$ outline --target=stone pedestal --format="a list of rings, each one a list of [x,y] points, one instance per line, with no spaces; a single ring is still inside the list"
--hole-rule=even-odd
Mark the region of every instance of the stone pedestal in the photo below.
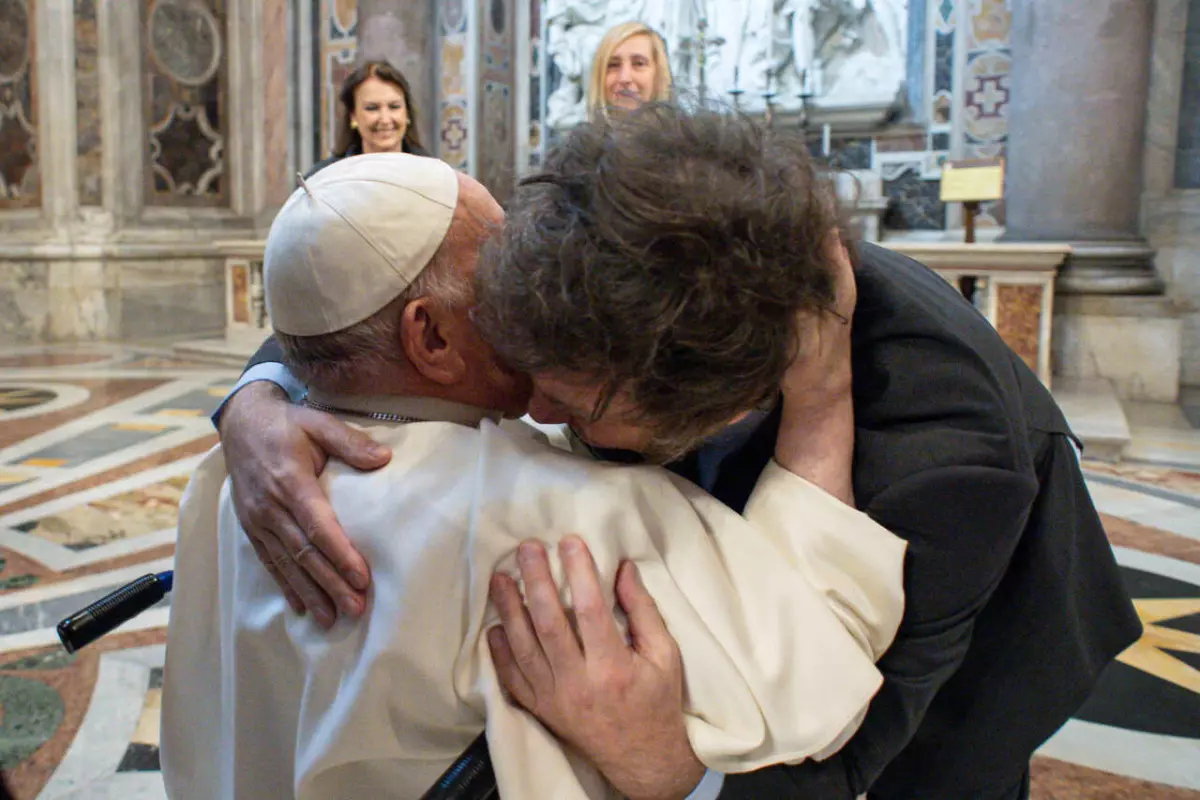
[[[1007,224],[1006,241],[1055,241],[1071,243],[1072,255],[1060,273],[1057,289],[1064,294],[1161,294],[1165,285],[1153,267],[1153,251],[1139,233],[1139,209],[1154,3],[1147,0],[1014,0],[1012,7],[1012,61],[1008,143]]]
[[[1073,379],[1105,378],[1111,382],[1119,398],[1130,400],[1176,403],[1179,395],[1183,318],[1189,309],[1187,305],[1164,297],[1081,295],[1059,295],[1055,306],[1053,339],[1056,374]]]
[[[1069,253],[1069,248],[1060,244],[982,244],[900,242],[886,241],[884,246],[909,256],[931,268],[956,287],[962,287],[964,278],[969,279],[974,288],[970,299],[1017,355],[1021,357],[1047,386],[1051,385],[1051,361],[1055,280],[1056,273]]]

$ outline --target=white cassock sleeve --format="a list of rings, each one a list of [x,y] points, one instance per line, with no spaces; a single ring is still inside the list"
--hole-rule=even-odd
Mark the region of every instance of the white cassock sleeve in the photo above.
[[[175,555],[176,563],[165,661],[160,749],[163,774],[168,797],[181,799],[232,796],[223,781],[223,771],[213,767],[222,759],[221,714],[212,711],[220,707],[222,655],[219,624],[218,517],[219,498],[226,476],[222,451],[219,446],[212,449],[196,469],[180,502],[179,535]]]
[[[482,717],[503,797],[600,800],[614,795],[606,783],[535,720],[502,697],[484,634],[497,619],[487,600],[488,581],[496,568],[516,575],[515,548],[526,537],[547,541],[556,578],[565,586],[554,543],[569,533],[585,538],[609,591],[621,560],[633,560],[684,656],[686,721],[693,746],[706,766],[725,773],[825,756],[850,736],[882,680],[873,662],[892,640],[903,610],[903,541],[774,463],[764,471],[742,518],[693,485],[663,470],[598,464],[507,434],[486,422],[456,450],[441,433],[421,446],[416,428],[405,433],[404,451],[437,454],[455,473],[472,472],[466,497],[440,496],[438,474],[429,474],[423,496],[437,498],[446,513],[469,506],[464,530],[444,533],[449,576],[468,566],[465,582],[381,597],[379,586],[394,586],[419,543],[411,535],[421,524],[389,525],[367,554],[377,585],[369,619],[342,623],[329,633],[283,611],[287,633],[273,621],[258,633],[242,614],[239,656],[262,688],[237,712],[241,749],[284,729],[294,733],[294,787],[297,798],[419,796],[474,736]],[[208,704],[222,693],[221,671],[231,668],[217,621],[231,624],[216,597],[233,593],[217,579],[217,517],[236,525],[220,503],[223,463],[215,450],[200,469],[183,505],[178,560],[190,562],[175,590],[167,664],[188,663],[189,682],[176,682],[164,704],[163,766],[172,798],[231,796],[228,771],[212,767],[235,756]],[[272,656],[293,648],[308,667],[286,715]],[[369,483],[399,481],[415,495],[423,460],[404,470],[360,474],[352,480],[363,498],[398,493]],[[270,609],[280,604],[243,533],[237,531],[238,560]],[[396,730],[422,730],[420,753],[404,746]],[[243,758],[248,773],[261,773],[262,764]],[[373,514],[371,503],[351,503],[351,509]],[[451,636],[449,654],[438,644]]]
[[[856,511],[773,463],[762,475],[743,518],[695,486],[662,470],[596,464],[553,456],[510,439],[484,423],[485,447],[473,535],[473,589],[485,604],[487,580],[494,568],[516,575],[515,548],[522,538],[537,537],[549,543],[551,567],[561,588],[566,586],[554,544],[565,534],[578,534],[588,543],[605,586],[610,588],[621,560],[634,560],[683,654],[688,733],[701,762],[720,772],[745,772],[772,764],[824,757],[852,735],[883,679],[873,663],[894,636],[903,611],[903,557],[906,543]],[[593,790],[567,792],[571,772],[583,787],[592,781],[591,769],[574,761],[532,717],[512,707],[494,687],[493,668],[484,645],[472,672],[458,671],[457,684],[462,697],[482,697],[487,709],[489,739],[503,796],[603,797]],[[490,608],[475,637],[497,621]]]

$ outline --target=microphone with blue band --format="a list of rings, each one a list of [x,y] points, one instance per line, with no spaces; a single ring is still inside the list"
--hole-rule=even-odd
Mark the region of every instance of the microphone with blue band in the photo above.
[[[155,574],[147,574],[107,595],[61,621],[56,628],[59,638],[68,653],[74,653],[156,604],[171,590],[173,583],[173,570]]]
[[[61,621],[57,627],[58,636],[68,653],[75,653],[158,603],[173,588],[173,570],[147,574],[107,595]],[[421,800],[495,800],[499,796],[485,736],[481,733],[424,795]]]

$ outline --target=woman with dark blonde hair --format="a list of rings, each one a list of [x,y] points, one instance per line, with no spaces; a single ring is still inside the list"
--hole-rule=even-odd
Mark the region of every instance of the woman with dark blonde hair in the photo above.
[[[642,22],[625,22],[606,31],[597,48],[586,89],[589,114],[593,119],[605,115],[612,108],[633,109],[646,102],[661,102],[670,100],[672,88],[672,78],[665,44],[662,37],[652,28]]]
[[[339,95],[342,111],[333,155],[315,165],[304,177],[309,177],[330,164],[349,156],[382,152],[400,152],[423,156],[430,155],[421,144],[417,123],[417,111],[408,81],[400,71],[386,61],[372,61],[361,65],[344,80]]]

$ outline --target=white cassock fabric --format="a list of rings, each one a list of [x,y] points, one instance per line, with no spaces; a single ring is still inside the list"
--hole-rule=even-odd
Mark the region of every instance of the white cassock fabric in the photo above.
[[[162,748],[164,777],[172,799],[420,797],[485,726],[501,795],[508,798],[606,798],[613,792],[589,766],[567,753],[537,721],[502,698],[483,632],[498,619],[486,600],[489,576],[498,568],[516,575],[515,548],[527,536],[547,540],[556,577],[563,576],[553,542],[572,532],[584,537],[609,588],[621,559],[633,559],[683,654],[688,732],[700,760],[715,770],[731,773],[828,754],[852,734],[882,679],[873,663],[890,643],[903,613],[902,540],[773,463],[765,470],[742,518],[690,483],[661,469],[601,464],[513,434],[465,407],[420,400],[420,411],[456,422],[366,423],[363,429],[395,453],[387,468],[364,474],[332,461],[320,480],[343,527],[372,568],[372,588],[361,620],[340,619],[331,632],[291,612],[237,522],[219,447],[202,461],[183,500],[164,686]],[[413,414],[412,401],[390,399],[398,413]]]

